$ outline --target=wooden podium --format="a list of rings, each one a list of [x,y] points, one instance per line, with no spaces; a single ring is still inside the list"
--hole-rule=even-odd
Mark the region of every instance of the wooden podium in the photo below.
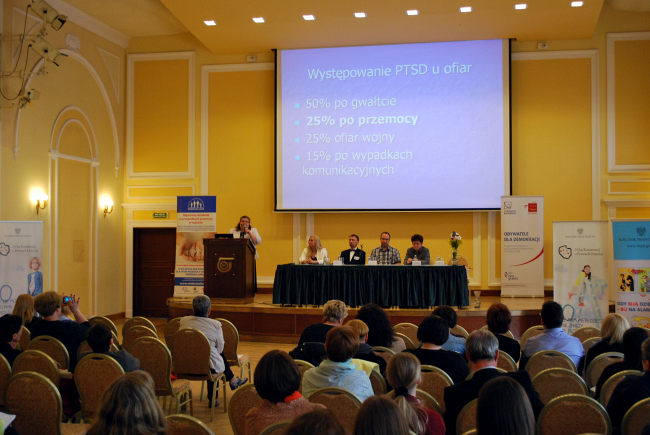
[[[216,302],[231,303],[253,303],[256,285],[255,268],[255,248],[250,239],[224,239],[204,238],[204,289],[206,295]]]

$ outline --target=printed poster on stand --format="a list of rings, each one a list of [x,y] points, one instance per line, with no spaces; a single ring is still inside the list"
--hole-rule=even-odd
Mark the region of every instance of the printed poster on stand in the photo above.
[[[177,201],[177,224],[175,278],[174,297],[191,297],[195,295],[204,293],[204,259],[203,238],[212,238],[216,232],[216,196],[178,196]]]
[[[43,221],[0,221],[0,316],[11,313],[19,295],[28,293],[35,296],[44,292],[43,259]]]
[[[544,250],[543,227],[543,196],[503,196],[501,212],[501,296],[544,296]]]
[[[650,269],[650,220],[612,220],[613,254],[614,258],[613,273],[613,281],[616,292],[616,312],[624,316],[628,321],[631,327],[642,327],[650,329],[650,287],[649,283]]]
[[[585,326],[600,328],[604,317],[609,313],[609,276],[608,230],[607,221],[574,221],[572,222],[553,222],[553,252],[554,300],[563,306],[564,316],[563,328],[569,335],[579,328]]]

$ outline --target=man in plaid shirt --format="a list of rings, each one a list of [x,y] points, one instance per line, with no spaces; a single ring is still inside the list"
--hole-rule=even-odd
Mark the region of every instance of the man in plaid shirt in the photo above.
[[[390,238],[390,234],[387,232],[382,232],[380,239],[381,246],[373,249],[370,255],[370,257],[375,259],[381,265],[401,264],[401,259],[399,251],[395,248],[389,246]]]

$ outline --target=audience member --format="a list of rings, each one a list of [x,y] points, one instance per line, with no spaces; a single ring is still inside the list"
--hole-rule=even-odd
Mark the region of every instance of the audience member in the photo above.
[[[465,353],[465,343],[466,339],[462,336],[451,334],[451,330],[457,325],[457,312],[450,306],[444,305],[436,308],[432,313],[433,315],[441,317],[446,321],[450,331],[448,340],[442,345],[442,349],[456,352],[460,354],[464,357]]]
[[[43,320],[39,317],[35,311],[34,306],[34,297],[28,294],[20,294],[16,300],[12,313],[13,315],[17,315],[22,318],[23,324],[30,332],[35,324]]]
[[[36,296],[34,302],[36,311],[43,317],[43,321],[34,325],[31,331],[31,339],[41,336],[51,336],[61,341],[66,348],[70,357],[69,371],[73,373],[77,363],[77,352],[80,344],[86,340],[86,334],[91,325],[79,309],[79,298],[71,294],[67,304],[70,308],[75,317],[76,322],[70,321],[60,321],[62,314],[63,300],[63,296],[51,291],[47,291]]]
[[[293,358],[307,361],[318,367],[325,354],[324,349],[320,344],[325,343],[326,336],[329,331],[336,326],[341,326],[348,313],[347,306],[342,301],[336,300],[330,300],[323,306],[323,323],[319,323],[310,325],[304,329],[299,340],[298,346],[288,354]]]
[[[394,390],[395,401],[406,417],[410,430],[417,435],[441,435],[445,433],[445,426],[442,417],[436,411],[425,408],[416,397],[416,390],[421,381],[421,367],[417,358],[409,353],[403,352],[393,356],[388,365],[387,372],[388,382]]]
[[[103,395],[96,418],[86,433],[90,435],[166,435],[165,415],[155,396],[153,380],[149,374],[143,371],[137,371],[126,374],[114,382]]]
[[[258,435],[268,426],[279,421],[292,420],[305,413],[317,409],[325,408],[322,404],[311,403],[298,392],[301,380],[301,375],[298,367],[294,361],[286,352],[279,350],[272,350],[264,355],[256,366],[254,374],[254,384],[257,392],[264,401],[260,406],[249,410],[246,417],[245,435]]]
[[[474,376],[469,380],[463,381],[444,389],[444,399],[446,407],[445,416],[445,423],[448,435],[455,435],[456,420],[463,407],[471,401],[478,398],[480,390],[488,381],[500,377],[510,377],[519,383],[523,388],[531,404],[535,417],[538,416],[544,405],[534,387],[527,371],[521,371],[510,373],[500,373],[496,368],[498,356],[498,339],[488,330],[476,330],[471,333],[467,340],[467,357]]]
[[[642,345],[642,363],[644,374],[641,376],[628,376],[617,385],[613,392],[609,402],[608,401],[607,409],[615,434],[619,432],[621,423],[626,412],[636,403],[642,400],[650,397],[650,338],[647,338]]]
[[[499,350],[509,355],[517,363],[520,358],[521,348],[518,341],[505,335],[509,330],[512,319],[511,313],[507,306],[501,303],[494,303],[488,308],[486,319],[488,330],[494,334],[499,343]]]
[[[409,435],[409,426],[406,418],[396,403],[385,396],[372,396],[362,404],[355,421],[354,435]]]
[[[10,366],[13,366],[13,363],[16,358],[22,351],[16,348],[22,334],[22,329],[23,321],[18,315],[4,314],[0,319],[0,354],[6,359]]]
[[[325,347],[328,357],[320,365],[305,372],[303,376],[302,390],[305,396],[309,397],[315,390],[327,387],[337,387],[345,389],[355,394],[362,401],[374,394],[370,380],[366,372],[357,369],[356,365],[351,363],[352,357],[357,353],[359,346],[358,334],[354,329],[348,326],[339,326],[333,328],[327,333]]]
[[[458,353],[453,351],[445,350],[443,346],[449,338],[449,330],[448,323],[442,318],[436,315],[431,315],[422,321],[418,329],[417,336],[418,340],[422,343],[422,347],[417,349],[409,349],[404,351],[411,353],[416,356],[422,365],[430,365],[439,368],[449,375],[454,383],[460,382],[466,378],[470,372],[469,368],[463,357]]]
[[[385,373],[387,364],[385,359],[379,356],[374,353],[371,346],[367,344],[369,332],[369,328],[363,321],[356,319],[346,322],[346,326],[350,326],[356,331],[359,337],[359,349],[354,356],[354,358],[376,363],[379,367],[381,374]]]
[[[522,386],[515,380],[505,375],[488,381],[480,391],[477,404],[477,433],[487,435],[495,434],[502,435],[535,435],[535,420],[531,405]]]
[[[596,392],[595,397],[598,399],[604,384],[610,377],[622,371],[631,370],[643,371],[642,358],[642,345],[644,341],[650,337],[650,333],[647,329],[638,327],[633,327],[624,332],[623,339],[623,347],[624,361],[611,364],[604,369],[596,384]]]
[[[641,435],[650,435],[650,423],[647,423],[642,430]]]
[[[205,334],[210,344],[211,349],[210,368],[212,373],[224,373],[227,381],[229,382],[231,390],[234,390],[248,381],[247,377],[242,379],[235,377],[226,361],[223,352],[225,343],[221,323],[214,319],[208,317],[211,311],[211,301],[209,297],[205,295],[199,295],[193,298],[193,309],[194,315],[181,318],[179,329],[184,329],[191,328],[199,330]],[[208,394],[208,407],[212,407],[212,396],[214,385],[213,381],[206,381]],[[214,406],[220,406],[217,401]]]
[[[363,321],[369,328],[368,344],[372,347],[379,346],[385,347],[390,349],[397,353],[403,351],[406,347],[403,339],[395,335],[393,328],[386,313],[379,305],[372,303],[368,303],[361,307],[357,314],[356,319]]]
[[[563,331],[562,324],[564,319],[562,306],[556,302],[552,301],[545,301],[542,307],[541,314],[541,320],[544,330],[538,335],[527,340],[522,351],[522,356],[519,365],[520,369],[524,370],[528,361],[535,353],[545,350],[553,350],[562,352],[571,358],[580,372],[581,363],[584,356],[584,350],[580,341],[577,337],[570,336]]]
[[[104,354],[113,358],[121,365],[125,373],[137,370],[140,370],[140,360],[134,357],[125,350],[111,351],[111,347],[113,346],[113,335],[111,330],[107,325],[99,323],[93,326],[88,330],[87,337],[87,341],[93,352],[87,352],[82,354],[82,358],[87,355],[94,353]]]
[[[592,346],[587,352],[585,359],[584,368],[586,369],[594,358],[602,354],[610,352],[623,352],[623,336],[625,332],[629,327],[628,321],[621,315],[617,313],[609,313],[604,319],[601,326],[601,335],[602,339]]]
[[[328,409],[319,409],[304,414],[296,418],[288,428],[284,435],[348,435],[336,416]]]

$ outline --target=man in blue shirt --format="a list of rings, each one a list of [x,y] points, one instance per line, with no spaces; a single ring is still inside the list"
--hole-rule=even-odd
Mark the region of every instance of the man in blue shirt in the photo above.
[[[581,361],[584,357],[584,350],[582,344],[578,338],[569,335],[564,332],[562,328],[562,324],[564,317],[561,305],[553,301],[548,301],[543,304],[541,312],[541,320],[544,331],[540,334],[527,340],[523,349],[519,366],[521,370],[524,370],[528,361],[535,353],[545,350],[555,350],[563,353],[570,357],[579,369],[581,366]]]
[[[444,305],[437,308],[431,313],[444,319],[449,327],[450,331],[449,338],[442,346],[443,349],[460,353],[466,359],[466,339],[461,336],[454,335],[450,332],[457,324],[457,312],[450,306]]]

